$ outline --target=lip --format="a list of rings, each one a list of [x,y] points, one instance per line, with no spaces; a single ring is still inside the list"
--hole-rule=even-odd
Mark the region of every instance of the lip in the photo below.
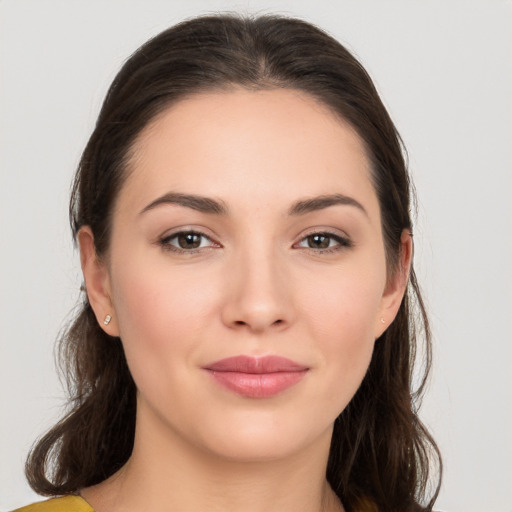
[[[217,383],[234,392],[245,397],[256,398],[268,398],[276,395],[296,384],[305,376],[309,368],[284,357],[276,356],[269,356],[257,357],[242,355],[219,360],[203,367],[213,378]]]

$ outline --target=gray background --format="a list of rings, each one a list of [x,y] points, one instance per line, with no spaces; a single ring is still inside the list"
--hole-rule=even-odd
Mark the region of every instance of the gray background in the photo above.
[[[37,499],[23,480],[23,459],[33,440],[56,420],[62,408],[62,392],[53,366],[53,341],[74,303],[80,281],[78,256],[72,248],[66,216],[69,184],[79,156],[94,123],[104,92],[124,59],[146,39],[183,18],[209,11],[278,12],[299,15],[323,27],[355,52],[372,75],[409,150],[411,169],[419,195],[415,260],[431,314],[435,343],[435,369],[421,415],[432,429],[445,457],[445,480],[437,508],[444,511],[483,512],[512,512],[512,342],[512,253],[511,177],[512,107],[512,5],[510,1],[317,0],[233,1],[0,0],[0,351],[0,509],[5,510]]]

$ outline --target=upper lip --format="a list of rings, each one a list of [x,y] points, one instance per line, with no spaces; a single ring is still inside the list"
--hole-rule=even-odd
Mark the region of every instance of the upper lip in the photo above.
[[[263,356],[257,357],[253,356],[241,355],[223,359],[206,365],[204,369],[221,372],[233,372],[253,374],[260,374],[284,372],[298,372],[307,370],[308,367],[284,357],[278,356]]]

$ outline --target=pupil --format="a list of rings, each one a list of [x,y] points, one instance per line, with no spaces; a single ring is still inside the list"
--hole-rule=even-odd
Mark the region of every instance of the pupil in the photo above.
[[[178,238],[179,246],[184,249],[198,248],[200,245],[200,236],[194,233],[188,233],[186,234],[181,234]]]
[[[328,236],[322,235],[320,235],[316,234],[318,235],[313,235],[309,237],[309,246],[313,248],[328,248],[330,240]]]

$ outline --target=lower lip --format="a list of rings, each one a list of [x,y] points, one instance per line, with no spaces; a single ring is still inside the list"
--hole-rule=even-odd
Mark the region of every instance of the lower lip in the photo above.
[[[252,398],[268,398],[276,395],[297,384],[305,375],[307,370],[288,372],[280,372],[256,374],[248,373],[207,370],[219,384],[240,395]]]

